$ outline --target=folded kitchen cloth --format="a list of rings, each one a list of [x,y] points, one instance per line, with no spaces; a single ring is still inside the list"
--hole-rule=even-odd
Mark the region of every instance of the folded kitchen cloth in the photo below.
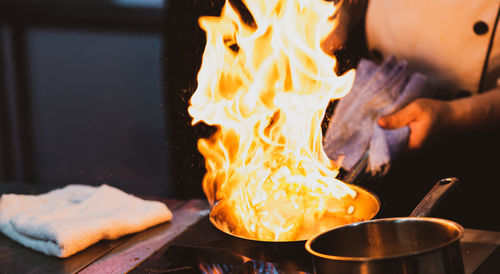
[[[83,185],[70,185],[39,195],[29,195],[3,194],[0,198],[0,230],[7,236],[25,246],[52,256],[67,257],[103,239],[115,239],[127,234],[137,232],[158,224],[172,219],[172,214],[164,203],[154,201],[147,201],[126,193],[116,188],[106,185],[102,185],[98,187]]]
[[[419,97],[433,97],[433,92],[428,86],[426,77],[418,73],[412,73],[408,68],[406,61],[397,61],[394,56],[388,56],[381,65],[377,65],[371,61],[363,59],[358,65],[353,86],[349,93],[339,100],[329,124],[323,141],[326,154],[332,159],[341,162],[341,166],[346,170],[351,170],[367,151],[368,157],[367,171],[376,177],[386,174],[389,169],[391,162],[406,145],[409,134],[409,126],[392,130],[385,130],[378,126],[377,121],[379,117],[387,115],[400,109],[413,100]]]

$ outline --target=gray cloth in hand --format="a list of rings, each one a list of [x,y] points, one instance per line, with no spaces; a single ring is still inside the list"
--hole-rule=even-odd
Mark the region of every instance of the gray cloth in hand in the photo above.
[[[383,129],[377,125],[378,118],[392,113],[400,109],[418,97],[430,97],[432,94],[424,75],[409,72],[406,61],[397,61],[394,56],[388,56],[380,66],[368,60],[361,60],[358,66],[353,86],[350,92],[338,102],[323,141],[326,154],[333,160],[341,160],[341,166],[349,172],[368,150],[368,162],[367,169],[372,175],[379,176],[386,174],[389,169],[391,162],[406,145],[410,130],[407,126],[392,130]]]

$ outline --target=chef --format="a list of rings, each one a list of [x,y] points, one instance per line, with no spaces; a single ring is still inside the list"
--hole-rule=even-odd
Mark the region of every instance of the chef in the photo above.
[[[498,170],[489,158],[500,151],[498,143],[500,128],[500,24],[500,0],[478,0],[474,1],[452,0],[358,0],[341,2],[341,11],[337,16],[340,22],[337,28],[322,45],[327,52],[339,51],[339,47],[354,49],[356,54],[381,62],[390,54],[401,60],[406,60],[411,70],[425,75],[436,97],[416,99],[393,113],[378,119],[378,125],[386,129],[394,129],[408,126],[410,130],[407,146],[413,153],[410,158],[405,159],[383,183],[368,186],[388,204],[385,208],[394,211],[387,214],[400,216],[408,213],[425,193],[431,183],[443,176],[458,176],[463,182],[458,192],[443,204],[444,210],[442,216],[457,220],[464,225],[495,230],[500,228],[499,224],[494,224],[489,217],[489,209],[497,208],[495,189]],[[441,138],[448,138],[446,142],[434,142]],[[358,44],[365,44],[364,48],[358,51]]]

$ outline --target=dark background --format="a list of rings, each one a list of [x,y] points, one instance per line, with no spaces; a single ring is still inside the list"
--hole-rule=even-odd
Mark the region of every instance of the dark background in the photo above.
[[[213,130],[203,125],[191,126],[187,111],[188,101],[196,87],[196,80],[205,41],[204,34],[196,22],[200,15],[219,15],[223,0],[71,0],[0,0],[0,178],[5,185],[28,181],[34,187],[47,189],[72,183],[99,185],[106,182],[133,194],[184,198],[203,197],[201,183],[204,171],[204,162],[196,147],[197,138],[209,135]],[[376,179],[362,177],[358,182],[378,195],[383,204],[380,216],[407,216],[434,183],[443,177],[455,176],[462,180],[460,187],[446,199],[434,215],[458,221],[465,227],[500,230],[498,197],[500,162],[499,129],[495,128],[475,132],[451,134],[423,151],[408,153],[395,161],[387,177]],[[335,52],[340,62],[339,71],[354,67],[361,58],[369,58],[364,46],[362,17],[365,1],[355,2],[355,6],[349,7],[359,13],[348,22],[354,30],[346,45]]]
[[[203,14],[215,14],[219,12],[223,1],[105,0],[96,1],[25,0],[18,1],[0,0],[0,120],[0,178],[6,182],[21,181],[48,188],[74,183],[91,184],[96,185],[106,183],[136,194],[186,197],[202,197],[201,180],[203,173],[203,160],[196,148],[197,133],[200,127],[192,128],[187,111],[188,101],[196,86],[196,75],[200,65],[204,42],[204,34],[197,26],[197,18]]]

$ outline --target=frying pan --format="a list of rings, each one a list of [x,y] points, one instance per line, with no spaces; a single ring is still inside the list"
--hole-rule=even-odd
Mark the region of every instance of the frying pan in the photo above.
[[[287,266],[291,269],[307,272],[312,272],[310,255],[307,252],[304,247],[306,239],[293,240],[289,241],[266,241],[254,239],[237,233],[231,230],[225,219],[225,216],[217,209],[220,204],[216,203],[213,207],[209,215],[209,220],[212,224],[220,233],[225,247],[247,257],[268,262],[277,263],[283,266]],[[380,202],[376,195],[356,185],[348,185],[357,192],[356,198],[345,201],[346,205],[360,202],[363,206],[359,206],[352,214],[361,220],[367,220],[372,218],[378,213],[380,206]],[[323,224],[326,231],[329,224]],[[329,227],[335,227],[336,225]]]
[[[219,230],[235,237],[248,240],[264,242],[299,242],[302,244],[309,238],[323,231],[326,231],[338,226],[359,221],[370,220],[377,214],[380,208],[380,201],[376,195],[361,187],[349,184],[347,185],[357,193],[355,197],[346,196],[335,205],[336,208],[341,208],[346,209],[353,204],[355,209],[351,214],[345,214],[345,216],[333,216],[333,218],[321,218],[320,223],[314,224],[315,230],[308,231],[307,233],[300,233],[301,237],[293,240],[279,241],[265,241],[252,238],[239,228],[236,220],[231,220],[231,216],[228,216],[223,208],[227,206],[222,203],[216,203],[212,208],[209,217],[211,223]]]
[[[210,222],[219,230],[233,237],[244,240],[261,242],[278,243],[287,242],[292,246],[299,246],[309,238],[323,231],[346,224],[371,219],[377,214],[380,208],[380,200],[376,195],[365,189],[352,183],[356,180],[366,167],[369,154],[366,151],[363,156],[347,174],[343,177],[342,181],[348,185],[352,189],[356,192],[356,197],[353,198],[349,196],[345,197],[340,200],[336,200],[336,204],[332,205],[335,209],[344,209],[344,212],[349,212],[349,214],[342,214],[345,216],[328,216],[331,218],[321,218],[320,223],[313,226],[309,224],[304,230],[310,230],[305,233],[299,233],[298,239],[283,241],[266,241],[252,237],[249,233],[240,227],[238,220],[233,219],[233,216],[227,215],[223,208],[227,207],[231,207],[231,205],[224,204],[224,201],[217,202],[212,208],[209,217]],[[352,205],[355,209],[354,212],[347,211]]]

